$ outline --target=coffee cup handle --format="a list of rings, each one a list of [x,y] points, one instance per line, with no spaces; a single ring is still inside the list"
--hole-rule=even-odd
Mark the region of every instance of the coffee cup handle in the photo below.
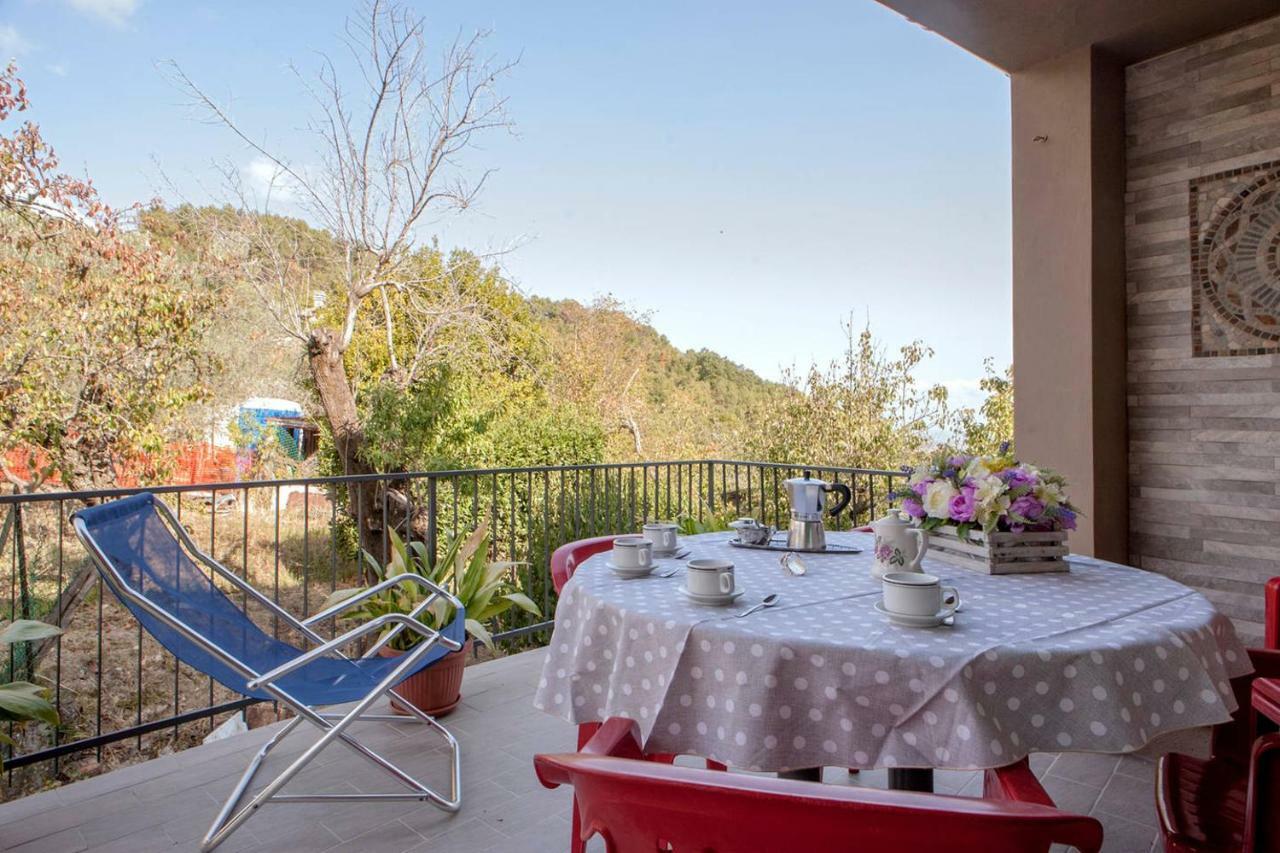
[[[723,595],[727,595],[733,592],[734,584],[733,574],[727,572],[723,572],[718,575],[720,591]]]
[[[957,589],[953,587],[942,587],[943,599],[943,611],[946,616],[951,616],[957,611],[960,605],[960,597]]]
[[[918,544],[918,549],[916,555],[907,570],[912,571],[921,571],[921,565],[925,555],[928,545],[928,536],[926,532],[917,528],[913,528],[907,531],[916,537]]]

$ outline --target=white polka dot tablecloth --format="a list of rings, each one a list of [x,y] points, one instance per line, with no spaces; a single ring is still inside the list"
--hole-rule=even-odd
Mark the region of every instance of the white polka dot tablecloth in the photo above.
[[[1252,669],[1231,623],[1198,593],[1161,575],[1085,558],[1072,558],[1070,573],[990,576],[926,559],[924,569],[959,589],[963,604],[952,625],[928,629],[897,627],[872,608],[880,598],[880,583],[871,577],[870,535],[828,533],[829,542],[862,546],[859,555],[803,555],[808,574],[794,578],[783,573],[777,552],[733,548],[721,533],[685,538],[690,556],[732,559],[744,596],[731,609],[695,605],[679,592],[684,572],[670,578],[620,579],[607,569],[608,552],[582,563],[562,593],[535,706],[575,724],[622,716],[638,722],[647,752],[695,754],[744,768],[770,771],[820,766],[978,768],[1004,765],[1035,751],[1133,751],[1166,731],[1225,722],[1236,705],[1227,681]],[[775,592],[782,597],[776,606],[739,619],[731,615]]]

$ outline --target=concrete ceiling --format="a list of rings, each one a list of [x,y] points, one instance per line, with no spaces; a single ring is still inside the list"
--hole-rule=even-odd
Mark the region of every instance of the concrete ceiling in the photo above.
[[[1260,18],[1280,14],[1280,0],[877,0],[888,7],[1005,71],[1015,72],[1070,51],[1093,44],[1105,48],[1127,64],[1155,56],[1166,51]]]

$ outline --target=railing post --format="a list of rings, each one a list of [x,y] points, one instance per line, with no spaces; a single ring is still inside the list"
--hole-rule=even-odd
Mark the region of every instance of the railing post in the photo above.
[[[437,481],[436,476],[427,476],[427,511],[428,515],[427,524],[426,542],[428,565],[431,569],[435,568],[437,549],[438,531],[437,518],[438,514]]]
[[[706,463],[706,497],[709,515],[714,516],[715,510],[714,483],[714,464],[711,460]]]

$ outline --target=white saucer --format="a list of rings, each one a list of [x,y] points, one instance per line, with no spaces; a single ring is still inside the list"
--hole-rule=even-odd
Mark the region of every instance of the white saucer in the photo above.
[[[652,555],[654,559],[679,559],[685,557],[691,553],[690,549],[682,547],[672,551],[653,551]]]
[[[695,603],[710,606],[728,606],[736,601],[745,594],[745,589],[739,588],[728,594],[703,595],[691,592],[682,584],[677,589],[686,597]]]
[[[644,577],[649,575],[655,570],[656,566],[652,564],[641,567],[621,567],[616,565],[609,561],[605,565],[618,576],[625,579],[634,579]]]
[[[906,627],[919,627],[924,628],[935,627],[946,624],[952,619],[952,615],[940,613],[927,616],[897,613],[889,610],[884,606],[883,601],[877,601],[874,605],[874,609],[887,617],[894,624]]]

